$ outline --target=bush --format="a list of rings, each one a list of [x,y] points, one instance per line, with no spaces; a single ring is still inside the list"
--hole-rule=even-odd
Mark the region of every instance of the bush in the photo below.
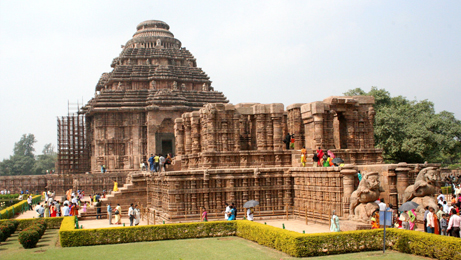
[[[35,247],[38,242],[40,238],[40,236],[38,232],[32,229],[27,229],[29,230],[23,230],[23,231],[19,233],[18,240],[23,247],[26,248],[31,248]]]
[[[461,259],[461,239],[454,237],[436,235],[423,232],[419,232],[397,229],[389,229],[389,233],[390,237],[396,237],[394,244],[392,245],[392,249],[400,252],[412,254],[444,260]]]
[[[27,210],[28,208],[27,200],[23,200],[15,204],[0,211],[0,219],[9,219],[13,217],[16,214],[21,212],[21,210]],[[38,202],[41,200],[41,195],[37,195],[33,197],[33,203],[37,203]]]
[[[18,230],[22,230],[36,223],[36,221],[41,220],[39,221],[44,221],[46,224],[47,229],[59,229],[61,226],[61,222],[63,221],[64,217],[54,217],[52,218],[37,218],[25,219],[13,220],[18,222],[19,224],[17,228]],[[0,226],[3,222],[8,221],[13,221],[11,220],[0,220]]]
[[[15,232],[16,229],[14,223],[9,221],[7,222],[2,222],[0,226],[4,227],[6,228],[2,229],[2,232],[6,234],[7,238],[8,237]]]
[[[44,226],[46,230],[47,226],[47,220],[46,222],[45,218],[38,218],[40,219],[36,219],[35,224],[39,224]]]
[[[174,239],[196,238],[230,236],[235,235],[236,227],[236,222],[226,221],[205,222],[182,224],[172,224],[160,225],[138,226],[120,228],[82,229],[74,230],[73,223],[73,218],[65,218],[60,229],[60,241],[62,247],[82,246],[108,244],[124,243],[146,241],[152,241]]]

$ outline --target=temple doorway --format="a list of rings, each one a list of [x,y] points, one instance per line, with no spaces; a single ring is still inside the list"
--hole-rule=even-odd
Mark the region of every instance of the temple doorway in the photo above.
[[[173,152],[173,144],[172,140],[162,140],[162,154],[164,155],[168,154],[172,154]]]
[[[347,128],[347,121],[343,113],[337,113],[337,117],[336,115],[333,122],[333,127],[334,131],[333,134],[334,140],[334,144],[336,149],[347,149],[347,137],[348,133]]]

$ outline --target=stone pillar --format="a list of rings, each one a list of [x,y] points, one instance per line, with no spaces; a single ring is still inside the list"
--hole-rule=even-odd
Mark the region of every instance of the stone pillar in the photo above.
[[[354,190],[354,178],[357,173],[357,170],[353,168],[355,167],[352,165],[345,165],[340,172],[343,177],[343,216],[347,216],[349,214],[354,214],[350,212],[349,213],[351,193],[352,194]]]
[[[236,113],[234,113],[233,118],[233,131],[234,147],[234,151],[240,151],[241,147],[240,142],[240,119],[238,114]]]
[[[175,137],[176,151],[177,155],[184,155],[184,135],[183,120],[182,118],[179,118],[175,119],[175,124],[174,128],[175,132]]]
[[[395,170],[395,172],[397,176],[397,184],[398,202],[398,206],[399,206],[404,203],[403,198],[404,193],[405,189],[409,186],[409,177],[408,177],[410,169],[407,164],[406,162],[400,162]]]
[[[324,142],[323,133],[323,114],[316,114],[313,116],[314,120],[314,131],[315,147],[322,147]]]
[[[192,144],[191,127],[191,123],[190,119],[191,115],[190,113],[187,113],[183,114],[184,133],[185,143],[185,153],[186,155],[190,155],[192,152]]]
[[[210,110],[207,114],[208,119],[207,132],[207,139],[208,147],[207,151],[212,152],[216,151],[216,135],[215,137],[216,129],[216,122],[215,124],[216,116],[216,111],[212,110]]]
[[[265,118],[265,114],[257,114],[256,117],[256,136],[257,150],[264,150],[266,149],[265,145],[266,143]]]
[[[200,142],[200,115],[198,111],[195,111],[191,113],[191,136],[192,140],[191,143],[191,147],[192,153],[198,153],[201,151]]]
[[[273,134],[273,147],[274,151],[281,151],[283,148],[283,143],[282,141],[283,137],[282,124],[281,126],[282,119],[281,115],[273,114],[272,114]]]

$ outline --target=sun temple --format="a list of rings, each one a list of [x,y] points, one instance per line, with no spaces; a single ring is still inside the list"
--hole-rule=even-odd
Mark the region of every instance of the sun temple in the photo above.
[[[207,74],[198,66],[195,58],[170,31],[169,25],[162,21],[150,20],[139,24],[133,37],[124,45],[121,54],[111,62],[112,72],[103,73],[95,87],[95,96],[74,115],[58,118],[58,151],[57,174],[32,177],[0,177],[0,188],[39,190],[50,189],[62,194],[68,189],[82,189],[92,193],[111,189],[114,180],[125,186],[107,197],[104,202],[120,203],[124,208],[135,201],[148,209],[151,217],[171,222],[200,219],[200,208],[205,207],[210,217],[220,217],[225,202],[233,202],[240,208],[247,200],[258,200],[260,204],[256,217],[290,216],[327,222],[332,209],[342,218],[360,219],[369,216],[369,211],[375,209],[374,199],[384,198],[396,208],[413,197],[407,187],[423,181],[435,187],[440,176],[440,164],[384,164],[381,149],[375,148],[373,129],[374,115],[374,98],[369,96],[332,96],[320,101],[292,104],[286,107],[280,103],[267,104],[253,103],[230,104],[222,92],[215,91]],[[147,161],[150,154],[168,154],[174,155],[173,165],[163,172],[142,171],[140,164]],[[330,151],[344,160],[344,166],[312,167],[312,156],[318,147]],[[282,139],[288,134],[294,134],[294,149],[286,149]],[[307,167],[302,167],[300,160],[300,149],[307,148]],[[359,182],[357,171],[363,172],[363,179]],[[435,189],[426,190],[425,196],[430,196]],[[104,164],[106,172],[100,173]],[[430,172],[431,178],[424,177]],[[426,204],[432,203],[428,197]]]

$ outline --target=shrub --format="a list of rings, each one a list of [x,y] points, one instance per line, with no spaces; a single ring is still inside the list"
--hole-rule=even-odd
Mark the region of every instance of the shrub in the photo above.
[[[21,212],[21,210],[25,210],[29,208],[28,207],[27,200],[23,200],[15,204],[0,211],[0,219],[9,219],[13,217],[16,214]],[[41,195],[37,195],[33,197],[33,203],[36,203],[40,201],[41,199]]]
[[[7,237],[8,237],[15,232],[16,229],[14,224],[15,223],[7,221],[9,222],[2,222],[0,226],[2,226],[6,228],[1,231],[5,233],[6,233]]]
[[[36,219],[35,224],[39,224],[44,226],[46,230],[47,226],[47,220],[46,222],[45,218],[38,218],[40,219]]]
[[[22,231],[30,230],[34,230],[38,232],[40,237],[41,238],[45,232],[46,228],[42,225],[38,224],[33,224],[35,225],[32,225]]]
[[[2,242],[6,240],[7,238],[6,234],[4,233],[3,232],[0,226],[0,242]]]
[[[44,221],[46,224],[47,229],[59,229],[64,218],[65,217],[54,217],[52,218],[42,218],[36,219],[38,218],[25,219],[13,220],[18,222],[19,224],[17,228],[18,230],[22,230],[34,224],[37,220]],[[0,220],[0,226],[3,222],[8,221],[12,221],[10,220]]]
[[[19,233],[18,240],[23,247],[26,248],[31,248],[35,247],[38,242],[40,238],[40,236],[38,232],[34,230],[30,229],[26,230],[23,230],[23,231]]]
[[[73,223],[73,218],[65,218],[60,229],[60,238],[61,246],[66,247],[124,243],[146,241],[152,241],[172,239],[199,238],[207,237],[228,236],[235,235],[236,222],[226,221],[202,222],[197,223],[177,224],[156,225],[113,228],[89,229],[82,229],[74,230]]]

